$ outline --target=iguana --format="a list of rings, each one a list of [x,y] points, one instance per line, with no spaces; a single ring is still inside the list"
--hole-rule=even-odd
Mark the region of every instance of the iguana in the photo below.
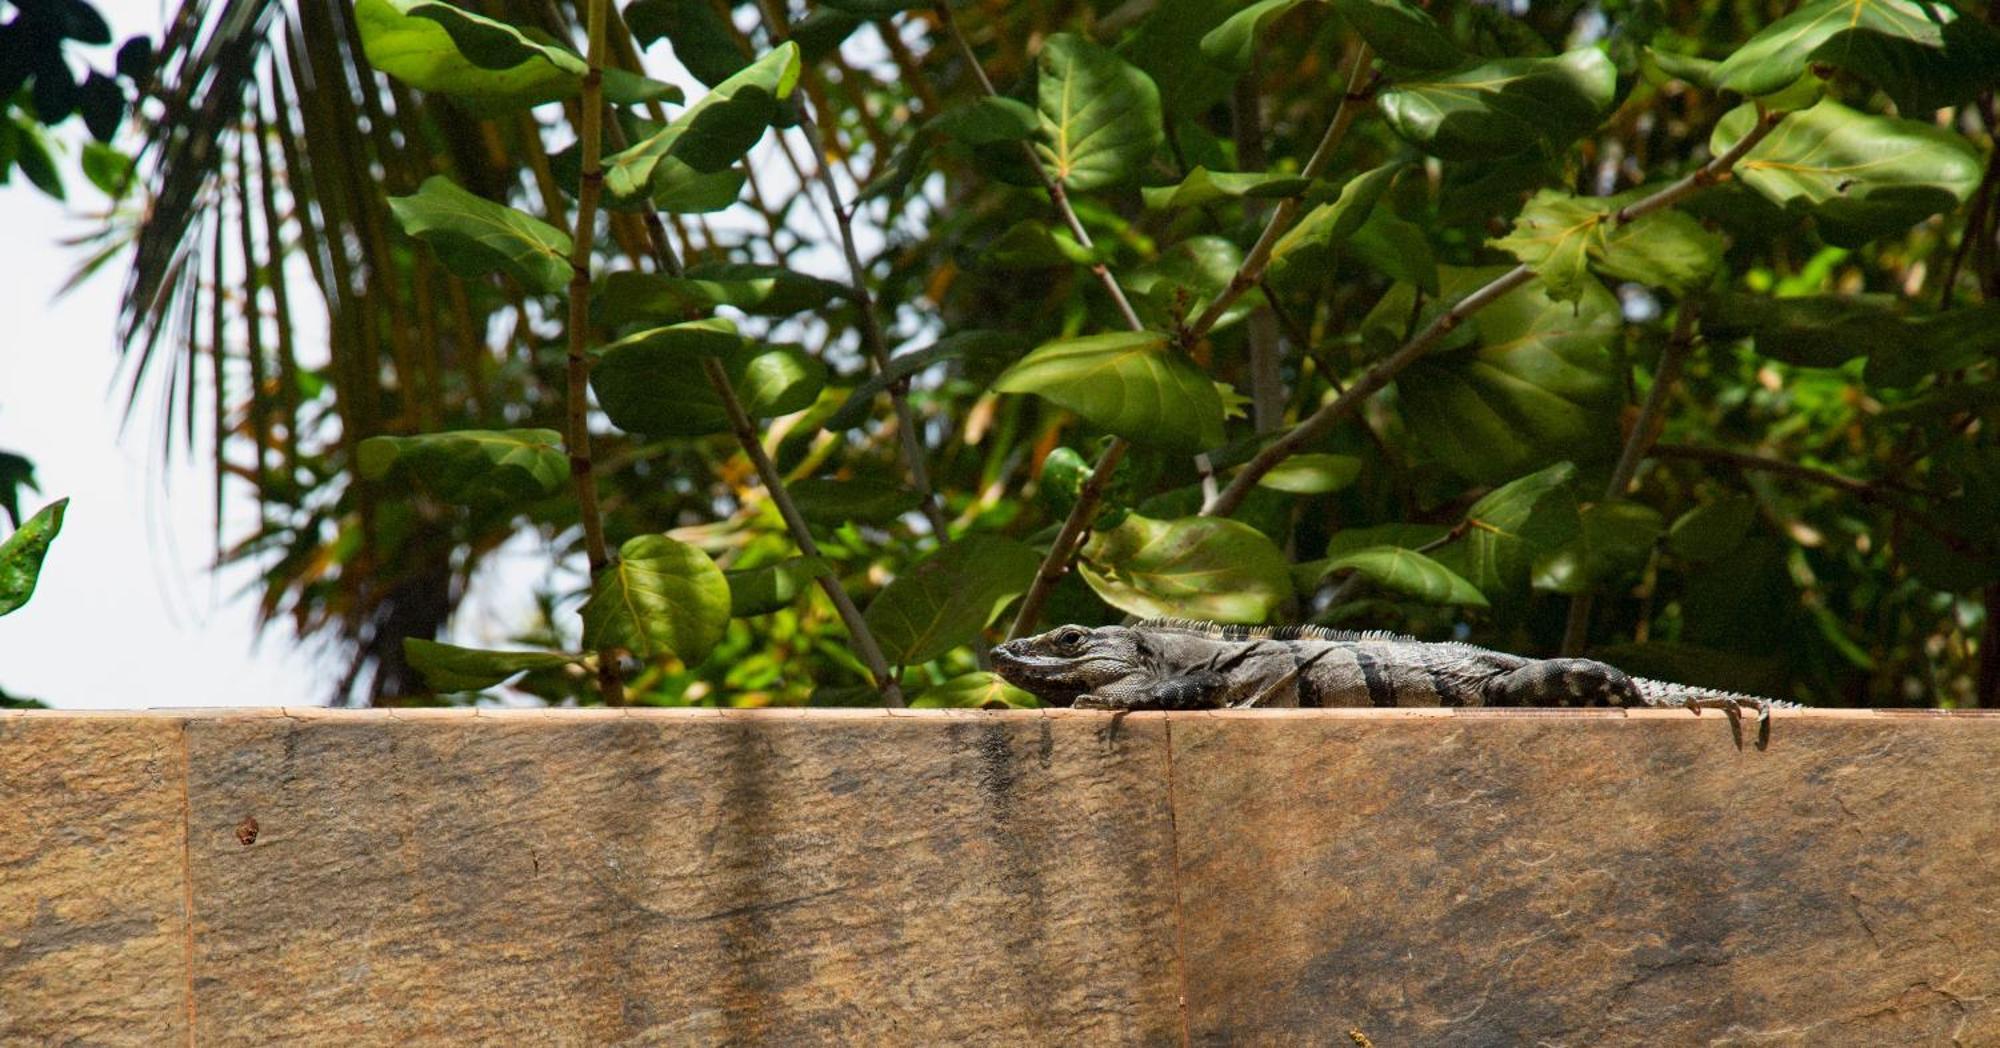
[[[1741,745],[1741,711],[1753,708],[1758,714],[1760,748],[1768,738],[1770,708],[1795,708],[1795,703],[1632,677],[1605,663],[1579,658],[1531,659],[1462,643],[1434,643],[1388,632],[1353,632],[1309,626],[1258,628],[1183,620],[1151,620],[1128,626],[1065,626],[993,648],[993,667],[1006,680],[1052,704],[1119,711],[1265,707],[1526,706],[1684,707],[1693,712],[1718,708],[1726,713]]]

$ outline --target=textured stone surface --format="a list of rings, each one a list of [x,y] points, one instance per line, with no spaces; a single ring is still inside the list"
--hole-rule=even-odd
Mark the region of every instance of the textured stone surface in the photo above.
[[[0,1044],[158,1045],[186,1042],[186,1002],[181,725],[170,719],[46,715],[0,717]]]
[[[915,717],[820,712],[636,717],[207,719],[189,724],[195,1020],[201,1043],[450,1040],[457,1043],[782,1043],[875,1044],[1166,1043],[1179,1040],[1163,724],[1131,724],[1107,738],[1101,717]],[[246,818],[256,821],[255,844],[241,844]]]
[[[1599,717],[1216,715],[1176,718],[1172,734],[1191,1036],[1194,1044],[1329,1043],[1357,1028],[1382,1045],[2000,1045],[2000,718],[1783,716],[1768,752],[1732,749],[1720,719],[1665,712]]]
[[[0,1044],[1343,1044],[1355,1028],[1380,1045],[2000,1045],[2000,717],[1781,714],[1769,751],[1735,751],[1718,716],[1363,710],[1107,716],[1083,713],[325,712],[99,716],[0,713]]]

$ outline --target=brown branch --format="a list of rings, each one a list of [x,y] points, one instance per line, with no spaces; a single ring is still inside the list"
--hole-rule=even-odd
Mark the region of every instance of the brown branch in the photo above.
[[[1663,351],[1653,384],[1629,433],[1605,490],[1604,500],[1608,502],[1623,497],[1632,483],[1640,463],[1656,439],[1654,430],[1665,409],[1666,401],[1676,383],[1696,336],[1697,309],[1691,302],[1683,302],[1671,334]],[[1566,656],[1578,655],[1587,645],[1589,623],[1594,603],[1594,594],[1586,592],[1572,596],[1560,652]]]
[[[593,585],[609,565],[592,459],[588,419],[588,313],[591,251],[603,179],[601,149],[603,108],[601,74],[605,45],[605,27],[609,0],[587,0],[588,66],[581,90],[581,171],[576,220],[573,227],[567,327],[565,448],[579,508],[591,578]],[[598,652],[597,677],[601,694],[608,705],[623,705],[625,695],[615,650]]]

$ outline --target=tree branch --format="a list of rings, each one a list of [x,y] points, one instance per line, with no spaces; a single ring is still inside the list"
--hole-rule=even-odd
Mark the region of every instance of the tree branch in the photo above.
[[[603,184],[601,149],[603,107],[601,73],[605,49],[605,30],[609,0],[587,0],[587,71],[583,79],[580,103],[581,171],[576,220],[573,227],[567,325],[565,446],[579,509],[592,585],[609,565],[594,472],[588,420],[588,357],[590,266],[597,211]],[[608,705],[622,705],[625,697],[615,649],[598,652],[597,676],[600,692]]]

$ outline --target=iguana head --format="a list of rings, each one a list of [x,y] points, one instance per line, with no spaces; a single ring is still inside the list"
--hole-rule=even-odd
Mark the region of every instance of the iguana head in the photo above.
[[[993,669],[1010,683],[1032,693],[1047,703],[1067,706],[1087,692],[1118,681],[1143,667],[1144,643],[1135,630],[1120,626],[1090,628],[1069,624],[1040,634],[999,645],[992,650]]]

